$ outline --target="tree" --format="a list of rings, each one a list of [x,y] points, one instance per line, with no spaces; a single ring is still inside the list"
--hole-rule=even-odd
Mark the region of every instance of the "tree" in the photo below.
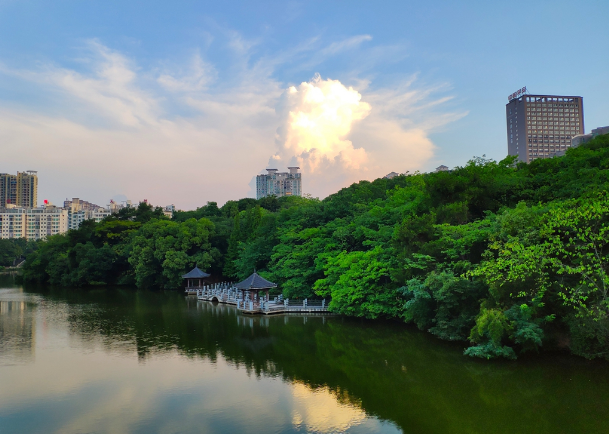
[[[402,310],[403,300],[395,286],[391,285],[390,272],[391,261],[379,246],[367,252],[356,251],[348,253],[344,251],[334,257],[328,258],[324,273],[326,277],[317,281],[314,286],[316,293],[321,296],[331,296],[332,300],[328,307],[333,311],[350,315],[369,318],[386,317],[399,317],[403,315]]]
[[[212,260],[211,246],[209,240],[214,228],[213,223],[205,218],[197,220],[191,219],[181,223],[165,220],[153,220],[143,225],[133,236],[132,247],[128,261],[134,271],[136,286],[141,287],[151,287],[174,288],[179,287],[182,282],[181,275],[185,273],[189,267],[198,266],[205,269],[211,264]]]
[[[13,265],[13,261],[22,255],[23,251],[21,247],[11,240],[5,239],[0,239],[0,266],[9,266]]]

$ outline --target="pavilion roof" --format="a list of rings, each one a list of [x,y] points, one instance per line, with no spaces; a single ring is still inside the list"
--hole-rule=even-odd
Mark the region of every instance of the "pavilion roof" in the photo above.
[[[278,285],[265,279],[260,276],[255,272],[244,280],[240,282],[235,285],[236,288],[242,290],[253,290],[251,289],[258,290],[267,289],[276,287]]]
[[[185,279],[193,278],[197,278],[197,279],[209,277],[211,275],[200,270],[196,265],[195,268],[186,274],[181,277]]]

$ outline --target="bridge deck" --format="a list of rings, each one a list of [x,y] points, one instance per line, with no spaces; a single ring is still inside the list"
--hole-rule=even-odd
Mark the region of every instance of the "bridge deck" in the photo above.
[[[276,297],[272,300],[266,301],[262,299],[251,301],[246,297],[245,301],[241,299],[241,292],[227,285],[220,284],[212,287],[187,287],[185,293],[191,295],[197,295],[198,301],[217,302],[236,306],[241,313],[253,315],[260,314],[266,315],[296,313],[321,314],[326,314],[330,313],[325,300],[300,300],[296,301]]]

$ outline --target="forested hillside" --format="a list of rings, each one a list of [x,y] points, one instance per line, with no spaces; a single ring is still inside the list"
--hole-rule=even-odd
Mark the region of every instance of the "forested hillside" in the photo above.
[[[548,347],[564,347],[582,356],[609,358],[609,303],[608,299],[609,211],[607,192],[609,178],[609,136],[600,136],[590,143],[568,151],[565,157],[516,164],[511,156],[500,162],[478,158],[449,172],[409,174],[354,184],[323,200],[299,197],[231,200],[220,208],[213,201],[195,211],[177,212],[171,222],[145,204],[96,224],[88,221],[78,230],[50,238],[26,259],[24,279],[68,286],[107,284],[128,284],[140,287],[179,288],[181,283],[180,275],[196,264],[216,276],[234,280],[246,277],[254,270],[276,283],[288,298],[331,297],[330,308],[337,313],[368,318],[393,318],[410,323],[441,338],[472,342],[466,353],[470,356],[515,358],[518,353]]]

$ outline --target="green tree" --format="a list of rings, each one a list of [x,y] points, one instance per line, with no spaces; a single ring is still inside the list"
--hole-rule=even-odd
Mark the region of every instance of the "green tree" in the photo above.
[[[165,220],[152,220],[141,227],[133,237],[132,247],[128,261],[134,271],[136,286],[141,287],[148,287],[155,286],[165,288],[178,288],[182,282],[181,275],[186,272],[189,267],[196,265],[205,270],[211,264],[213,255],[211,251],[210,236],[214,228],[213,223],[207,219],[203,218],[199,220],[191,219],[181,223]]]
[[[12,240],[6,239],[0,239],[0,266],[12,266],[14,260],[20,257],[24,252],[21,246],[20,246]]]
[[[390,276],[390,260],[379,246],[367,252],[356,251],[348,253],[344,251],[332,258],[328,258],[324,273],[326,277],[317,281],[314,286],[316,293],[321,296],[331,296],[332,300],[328,307],[333,311],[350,315],[369,318],[388,317],[398,317],[402,316],[403,299],[391,281]]]

